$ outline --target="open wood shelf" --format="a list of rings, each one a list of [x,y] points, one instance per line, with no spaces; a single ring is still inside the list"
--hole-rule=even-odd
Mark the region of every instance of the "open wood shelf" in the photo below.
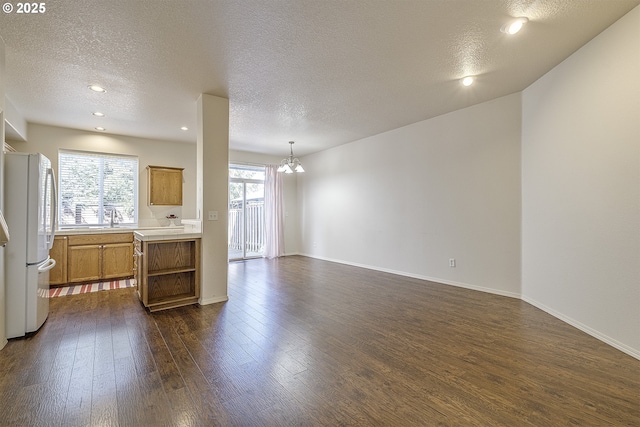
[[[144,306],[150,311],[155,311],[197,303],[200,295],[200,238],[188,239],[152,241],[136,241],[138,290],[138,294]]]
[[[153,304],[148,306],[147,309],[151,312],[180,307],[188,305],[197,304],[198,302],[198,297],[188,297],[190,298],[179,299],[167,301],[166,303],[160,304]]]
[[[195,265],[194,267],[180,268],[172,268],[161,270],[157,270],[149,271],[148,273],[148,277],[165,275],[181,273],[188,272],[192,272],[196,270]]]
[[[148,305],[149,307],[166,304],[166,303],[171,302],[175,302],[193,298],[195,297],[190,293],[186,293],[184,294],[173,295],[162,298],[157,299],[152,302],[151,301]]]

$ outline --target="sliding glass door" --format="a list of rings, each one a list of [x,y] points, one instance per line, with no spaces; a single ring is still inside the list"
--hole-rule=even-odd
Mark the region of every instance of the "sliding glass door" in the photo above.
[[[264,197],[264,167],[237,165],[230,165],[229,198],[229,225],[228,254],[229,260],[234,260],[260,257],[264,254],[265,240]]]

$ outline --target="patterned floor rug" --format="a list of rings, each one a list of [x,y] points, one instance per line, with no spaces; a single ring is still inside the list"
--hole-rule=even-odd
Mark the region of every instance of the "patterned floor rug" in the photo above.
[[[72,285],[65,287],[51,288],[49,291],[49,297],[51,298],[64,296],[81,294],[99,291],[135,287],[135,279],[125,279],[123,280],[117,280],[113,281],[92,283]]]

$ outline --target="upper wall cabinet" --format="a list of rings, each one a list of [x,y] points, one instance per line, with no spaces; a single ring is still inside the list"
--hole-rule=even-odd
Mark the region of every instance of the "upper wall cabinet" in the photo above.
[[[163,167],[151,165],[147,167],[148,173],[148,204],[151,206],[157,205],[174,206],[182,206],[182,200],[183,168]]]

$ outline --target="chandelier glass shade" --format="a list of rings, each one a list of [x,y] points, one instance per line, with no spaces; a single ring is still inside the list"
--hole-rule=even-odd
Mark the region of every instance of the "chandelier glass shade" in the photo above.
[[[304,169],[301,164],[298,158],[294,158],[292,148],[295,141],[289,141],[290,147],[290,153],[289,157],[282,160],[280,165],[277,171],[282,172],[289,174],[293,173],[294,171],[300,173],[304,172]]]

